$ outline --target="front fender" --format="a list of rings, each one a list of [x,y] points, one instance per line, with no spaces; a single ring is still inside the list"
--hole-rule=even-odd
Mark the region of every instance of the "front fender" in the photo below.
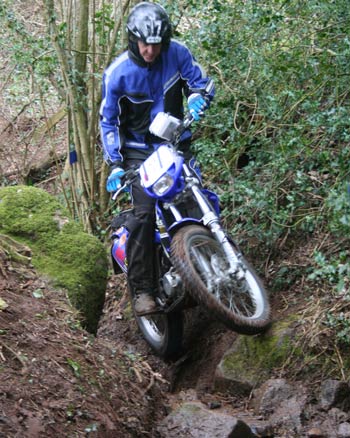
[[[168,232],[172,237],[177,231],[185,226],[190,225],[196,224],[197,225],[202,225],[204,226],[201,221],[193,218],[185,218],[181,220],[175,223],[174,223],[169,227]]]

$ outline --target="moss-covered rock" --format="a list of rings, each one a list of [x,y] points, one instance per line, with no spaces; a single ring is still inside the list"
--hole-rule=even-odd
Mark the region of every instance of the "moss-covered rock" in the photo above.
[[[66,289],[72,305],[79,310],[82,316],[84,327],[91,332],[96,333],[98,321],[102,311],[104,300],[107,278],[108,266],[107,255],[103,244],[95,237],[85,233],[81,225],[70,218],[68,211],[52,196],[43,190],[37,188],[24,186],[0,188],[0,232],[28,245],[32,251],[32,263],[38,271],[50,277],[55,285]]]
[[[297,354],[294,343],[294,334],[295,318],[292,316],[286,320],[276,322],[268,332],[264,334],[256,336],[239,336],[232,347],[224,356],[217,369],[216,376],[216,389],[242,394],[249,393],[252,388],[257,386],[267,379],[270,378],[274,370],[282,366],[287,360],[291,353]]]

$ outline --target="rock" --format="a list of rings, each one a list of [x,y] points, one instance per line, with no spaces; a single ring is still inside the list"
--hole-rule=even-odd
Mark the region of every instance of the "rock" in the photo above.
[[[271,374],[274,368],[281,366],[289,356],[292,347],[295,319],[292,317],[285,321],[276,322],[268,332],[262,335],[252,336],[239,336],[232,347],[223,357],[217,368],[214,383],[215,390],[234,395],[247,395],[251,392],[252,388],[261,385]]]
[[[221,408],[222,405],[221,402],[213,401],[208,403],[208,407],[210,410],[217,409]]]
[[[38,272],[49,277],[55,287],[66,289],[71,304],[80,312],[84,328],[93,333],[96,332],[99,319],[102,313],[107,282],[108,266],[107,253],[103,245],[96,237],[84,232],[82,225],[70,217],[69,213],[57,199],[45,191],[37,188],[25,186],[14,186],[10,187],[0,188],[0,234],[8,236],[12,239],[18,238],[30,248],[32,255],[30,262]]]
[[[324,438],[339,438],[339,427],[342,423],[346,423],[348,419],[348,415],[342,411],[337,408],[333,408],[326,412],[318,409],[314,416],[315,420],[317,418],[316,422],[314,422],[314,427],[319,427],[322,431],[324,435]]]
[[[248,396],[251,392],[253,388],[251,382],[245,381],[243,377],[239,378],[235,378],[232,376],[228,376],[223,369],[219,366],[216,371],[215,378],[214,386],[216,391],[220,393],[226,393],[233,394],[236,396]]]
[[[258,390],[254,392],[254,399],[253,404],[255,413],[268,417],[268,420],[274,428],[281,427],[287,431],[299,433],[303,426],[302,420],[304,415],[307,401],[307,390],[301,385],[291,385],[284,379],[270,379],[263,384]]]
[[[256,438],[257,436],[252,431],[250,427],[243,421],[223,412],[214,411],[207,409],[201,402],[190,402],[183,404],[176,410],[166,417],[158,426],[157,430],[161,438],[185,438],[189,437],[194,438],[201,438],[205,437],[216,438]]]
[[[307,437],[310,438],[326,438],[326,437],[322,431],[321,429],[317,428],[311,428],[307,433]]]
[[[335,407],[333,408],[331,408],[328,412],[328,418],[332,420],[335,424],[339,424],[345,422],[347,422],[349,419],[349,414],[348,414],[340,409]]]
[[[338,438],[350,438],[350,423],[346,422],[340,424],[338,430]]]
[[[350,388],[347,382],[330,379],[328,379],[322,382],[321,389],[321,404],[322,408],[328,410],[333,407],[336,407],[347,411],[350,407]]]
[[[293,387],[284,379],[269,379],[259,388],[253,392],[252,406],[256,415],[261,415],[266,416],[272,413],[286,400],[292,397],[294,393]]]
[[[274,427],[269,421],[270,420],[265,420],[260,416],[254,416],[247,414],[241,413],[243,414],[238,417],[243,421],[250,427],[252,432],[256,434],[259,437],[273,437],[275,436],[275,432]]]

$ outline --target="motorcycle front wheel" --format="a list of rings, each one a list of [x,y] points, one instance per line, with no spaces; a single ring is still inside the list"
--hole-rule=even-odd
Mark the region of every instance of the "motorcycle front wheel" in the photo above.
[[[214,238],[207,228],[197,225],[190,225],[180,229],[173,238],[171,246],[171,256],[173,264],[183,281],[184,285],[195,300],[209,310],[210,314],[222,322],[230,329],[242,334],[252,335],[265,331],[270,324],[270,307],[265,289],[253,268],[239,253],[233,244],[232,249],[240,260],[243,267],[244,279],[236,279],[228,274],[229,265],[222,247]]]

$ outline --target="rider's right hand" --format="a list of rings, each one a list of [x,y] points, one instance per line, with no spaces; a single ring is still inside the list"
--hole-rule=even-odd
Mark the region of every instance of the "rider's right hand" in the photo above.
[[[106,187],[107,191],[110,192],[114,192],[118,190],[121,186],[121,178],[125,175],[125,171],[121,168],[119,167],[115,167],[111,172],[107,180]]]

